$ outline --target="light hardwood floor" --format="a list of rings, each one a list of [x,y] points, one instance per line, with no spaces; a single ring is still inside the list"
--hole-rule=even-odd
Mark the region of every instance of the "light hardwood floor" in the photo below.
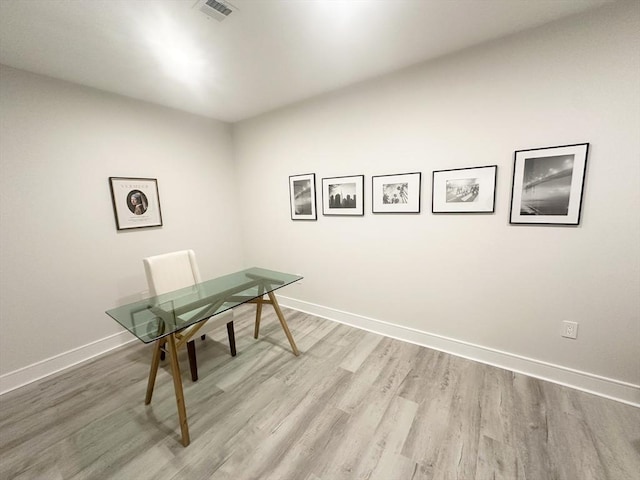
[[[181,360],[192,443],[182,448],[172,381],[166,360],[160,368],[152,403],[145,408],[144,399],[152,347],[136,342],[96,359],[0,397],[0,479],[226,479],[321,480],[364,479],[396,480],[471,479],[585,480],[589,479],[636,480],[640,478],[640,409],[528,377],[285,309],[285,315],[302,354],[295,358],[271,308],[264,309],[260,341],[253,339],[252,309],[242,307],[235,316],[238,356],[232,359],[225,342],[226,330],[197,344],[200,381],[191,383],[185,354]]]

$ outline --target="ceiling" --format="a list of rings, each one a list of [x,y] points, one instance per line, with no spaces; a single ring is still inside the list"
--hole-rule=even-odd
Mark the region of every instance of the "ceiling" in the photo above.
[[[609,3],[614,0],[231,0],[236,10],[221,23],[200,12],[196,0],[0,0],[0,63],[37,73],[230,122],[239,121],[305,99],[487,41]]]

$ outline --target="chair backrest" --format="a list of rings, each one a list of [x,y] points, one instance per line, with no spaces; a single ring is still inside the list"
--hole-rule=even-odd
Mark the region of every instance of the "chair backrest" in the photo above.
[[[200,275],[196,261],[194,250],[185,250],[165,254],[148,257],[143,260],[145,271],[151,296],[160,295],[175,290],[193,285],[201,282]]]

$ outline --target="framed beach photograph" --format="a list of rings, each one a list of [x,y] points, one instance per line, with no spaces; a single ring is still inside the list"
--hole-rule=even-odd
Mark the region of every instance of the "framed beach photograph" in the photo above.
[[[360,216],[364,215],[364,204],[363,199],[364,175],[353,176],[331,177],[322,179],[322,192],[323,204],[322,202],[323,215],[328,216],[334,215],[347,216]]]
[[[510,224],[573,225],[579,225],[589,143],[521,150],[515,152],[510,220]]]
[[[162,220],[157,179],[151,178],[109,177],[110,188],[116,223],[117,230],[123,230],[162,226]]]
[[[475,167],[435,171],[433,173],[432,198],[432,213],[494,213],[495,204],[497,165],[489,166]]]
[[[296,175],[289,177],[290,204],[291,208],[291,220],[317,220],[316,205],[316,198],[315,173]]]
[[[420,213],[421,176],[420,172],[411,173],[375,176],[372,177],[372,213]]]

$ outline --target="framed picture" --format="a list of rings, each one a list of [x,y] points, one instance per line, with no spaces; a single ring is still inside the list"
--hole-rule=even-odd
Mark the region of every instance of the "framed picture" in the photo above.
[[[364,175],[350,176],[323,178],[322,181],[323,203],[323,215],[364,216],[363,197]]]
[[[289,178],[290,201],[291,209],[291,220],[317,220],[316,206],[315,173],[291,176]]]
[[[497,165],[489,166],[433,171],[432,201],[432,213],[494,213],[495,203]]]
[[[510,224],[536,224],[579,225],[589,143],[578,144],[516,151],[515,155],[510,220]]]
[[[117,229],[122,230],[162,226],[162,221],[157,180],[150,178],[109,177],[111,193]]]
[[[412,173],[375,176],[372,177],[372,213],[420,213],[421,176],[421,172]]]

